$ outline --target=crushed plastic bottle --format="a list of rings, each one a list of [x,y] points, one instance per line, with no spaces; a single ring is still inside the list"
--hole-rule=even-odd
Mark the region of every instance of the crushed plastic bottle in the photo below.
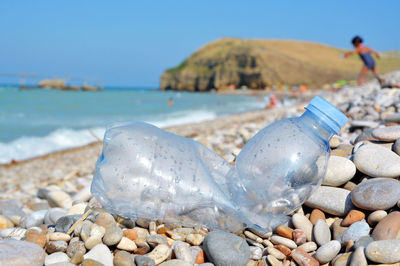
[[[346,116],[330,103],[320,97],[315,97],[306,108],[304,114],[297,118],[289,118],[275,122],[258,132],[245,146],[237,157],[235,167],[198,142],[169,133],[149,124],[139,122],[121,123],[110,126],[105,133],[102,153],[97,162],[91,189],[92,193],[107,211],[133,218],[140,217],[191,226],[198,225],[232,231],[240,230],[246,227],[264,228],[268,230],[288,220],[287,215],[300,206],[321,183],[325,175],[330,152],[329,141],[347,122]]]

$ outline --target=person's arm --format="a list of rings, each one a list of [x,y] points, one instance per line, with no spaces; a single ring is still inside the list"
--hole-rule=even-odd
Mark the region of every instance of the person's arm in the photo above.
[[[347,58],[351,55],[357,53],[357,51],[355,50],[351,50],[353,51],[346,52],[344,55],[345,58]]]
[[[367,50],[371,53],[374,54],[379,60],[380,56],[379,53],[372,49],[368,47],[367,46]]]

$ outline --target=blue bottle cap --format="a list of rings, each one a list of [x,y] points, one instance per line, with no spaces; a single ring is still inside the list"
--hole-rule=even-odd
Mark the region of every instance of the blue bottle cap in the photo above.
[[[339,133],[341,128],[347,123],[348,119],[341,111],[332,104],[323,98],[318,96],[317,96],[312,99],[307,107],[304,108],[310,111],[317,116],[333,130],[337,134]]]

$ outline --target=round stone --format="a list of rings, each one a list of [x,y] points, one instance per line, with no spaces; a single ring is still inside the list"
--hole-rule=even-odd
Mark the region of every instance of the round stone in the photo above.
[[[329,262],[335,258],[335,257],[339,252],[341,248],[341,245],[339,241],[335,240],[328,242],[323,245],[316,251],[315,258],[322,264],[328,263]]]
[[[318,220],[314,226],[313,231],[314,239],[317,244],[321,246],[327,243],[331,240],[331,234],[330,230],[328,226],[324,220],[320,219],[321,220]]]
[[[29,242],[16,240],[12,239],[5,240],[0,240],[0,265],[9,265],[12,261],[13,265],[24,265],[43,266],[46,254],[41,247],[35,244]]]
[[[372,237],[376,240],[399,239],[400,239],[400,213],[399,211],[395,211],[390,213],[377,224],[372,233]]]
[[[64,209],[68,209],[72,207],[72,200],[70,196],[66,192],[59,190],[53,190],[55,191],[50,191],[47,195],[47,199],[51,207],[59,207]]]
[[[324,220],[325,222],[326,218],[325,215],[321,210],[317,209],[313,209],[309,218],[310,221],[314,226],[316,222],[320,219]]]
[[[292,240],[279,236],[275,235],[273,235],[270,240],[273,244],[278,245],[283,245],[291,249],[297,248],[297,247],[296,243]]]
[[[311,241],[312,242],[307,242],[298,247],[299,248],[303,249],[304,251],[308,253],[313,251],[317,250],[317,245],[316,243]]]
[[[292,222],[296,229],[299,229],[303,231],[308,241],[311,241],[312,237],[312,232],[313,226],[309,219],[302,214],[297,213],[295,214],[294,214],[292,218]]]
[[[57,263],[69,262],[69,260],[68,256],[64,253],[60,252],[55,252],[57,253],[53,253],[47,256],[46,256],[44,264],[45,264],[45,266],[51,265]]]
[[[372,135],[376,138],[380,139],[379,140],[392,142],[399,138],[400,138],[400,126],[391,126],[389,127],[377,128],[372,131]]]
[[[373,178],[364,181],[357,185],[355,189],[351,192],[351,199],[354,204],[358,207],[367,210],[385,210],[390,208],[394,206],[400,198],[400,182],[394,179],[382,178]]]
[[[174,253],[177,259],[179,259],[187,262],[191,264],[194,264],[195,261],[192,255],[192,252],[188,245],[185,243],[184,242],[176,241],[173,246]]]
[[[94,247],[87,253],[84,255],[84,259],[90,259],[99,262],[103,263],[106,266],[113,266],[113,256],[111,252],[107,246],[103,244],[99,244]]]
[[[354,223],[362,220],[365,218],[365,214],[362,212],[358,210],[351,210],[347,215],[344,220],[343,220],[341,225],[345,227],[347,227]]]
[[[375,144],[364,144],[354,153],[353,161],[359,171],[372,177],[389,177],[391,178],[400,176],[400,156],[388,149],[379,145]]]
[[[55,224],[59,218],[60,218],[66,215],[67,211],[60,208],[51,208],[46,214],[44,218],[44,223],[47,224]]]
[[[365,266],[368,265],[364,252],[364,247],[357,247],[353,253],[351,257],[350,265],[352,266],[355,265]]]
[[[134,241],[133,241],[128,238],[124,237],[123,236],[117,246],[118,249],[122,250],[131,251],[131,252],[135,250],[137,247]]]
[[[115,255],[113,260],[114,266],[133,266],[135,265],[134,261],[134,257],[128,252],[126,251],[118,251]]]
[[[153,259],[146,256],[138,255],[137,254],[134,258],[134,263],[135,261],[136,266],[154,266],[156,265]]]
[[[365,252],[366,257],[370,260],[379,263],[395,263],[400,261],[400,240],[381,240],[379,241],[375,241],[371,243],[366,247]]]
[[[56,232],[48,234],[49,240],[52,241],[67,241],[67,242],[71,239],[70,235],[69,235],[65,233],[59,232]]]
[[[109,246],[111,246],[119,243],[121,240],[123,236],[122,230],[116,225],[107,227],[103,238],[103,243]]]
[[[220,265],[246,265],[250,258],[250,249],[248,245],[245,240],[233,234],[222,231],[212,231],[207,234],[204,240],[203,244],[203,248],[208,259],[217,266]]]
[[[56,220],[55,227],[56,232],[64,232],[64,233],[68,232],[69,228],[82,216],[80,215],[67,215],[69,216],[64,216]]]
[[[45,217],[48,211],[46,210],[40,210],[35,212],[34,212],[29,215],[22,218],[20,222],[19,226],[25,228],[29,228],[38,226],[42,225],[44,221],[44,217]]]
[[[337,156],[334,155],[329,158],[327,170],[325,177],[322,183],[323,185],[332,186],[336,187],[341,185],[352,179],[356,172],[356,168],[353,162],[345,157]]]
[[[84,242],[77,240],[79,241],[70,242],[68,248],[67,246],[66,254],[71,258],[77,253],[85,254],[86,252],[86,250]]]
[[[340,188],[325,186],[319,186],[316,190],[311,196],[305,203],[306,206],[313,208],[317,208],[329,214],[342,216],[347,214],[350,210],[354,208],[350,196],[350,191]]]

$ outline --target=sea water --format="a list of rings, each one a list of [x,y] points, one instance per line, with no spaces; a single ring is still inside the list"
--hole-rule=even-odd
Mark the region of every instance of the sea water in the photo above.
[[[103,138],[106,125],[113,122],[124,121],[144,121],[162,127],[191,123],[214,119],[221,116],[264,108],[269,97],[245,95],[222,95],[214,93],[199,93],[164,91],[142,88],[107,88],[99,92],[47,90],[48,89],[21,90],[12,86],[0,86],[0,163],[7,163],[13,160],[21,160],[46,154],[55,151],[84,145]],[[168,100],[173,98],[173,106],[168,106]]]

